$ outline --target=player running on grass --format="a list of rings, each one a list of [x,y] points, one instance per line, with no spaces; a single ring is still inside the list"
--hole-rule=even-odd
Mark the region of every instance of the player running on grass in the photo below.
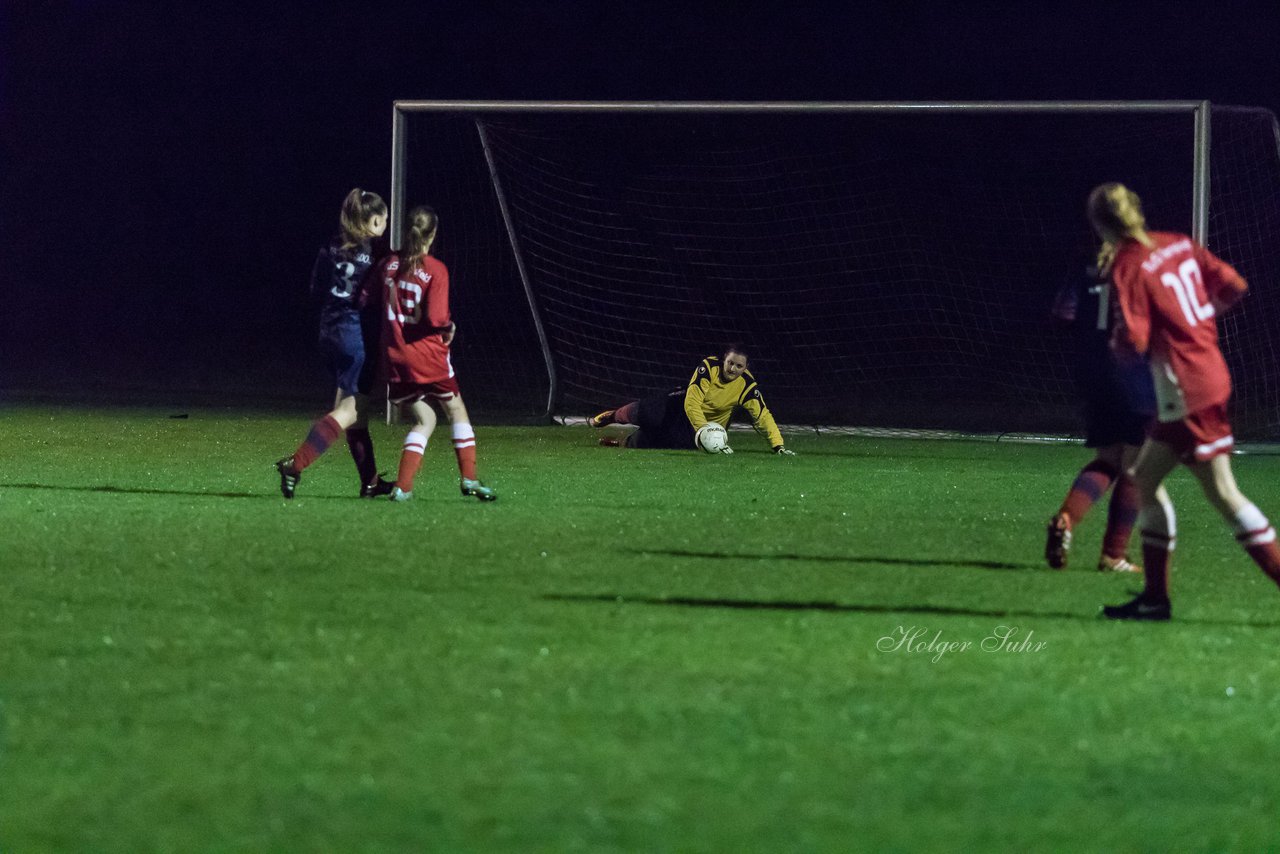
[[[282,495],[291,500],[303,472],[344,432],[359,475],[361,498],[389,494],[392,485],[378,476],[372,442],[367,425],[367,400],[376,366],[377,340],[377,317],[362,309],[361,290],[376,261],[374,242],[383,235],[387,225],[387,207],[379,195],[356,188],[347,195],[340,211],[340,232],[318,255],[311,275],[311,294],[320,306],[319,342],[321,352],[335,377],[336,389],[334,409],[312,424],[306,438],[292,455],[276,461]]]
[[[1230,465],[1233,438],[1225,409],[1231,390],[1228,368],[1218,346],[1215,316],[1231,308],[1247,291],[1246,281],[1230,266],[1183,234],[1147,231],[1138,196],[1119,183],[1108,183],[1093,189],[1088,200],[1088,219],[1103,242],[1098,266],[1113,282],[1120,312],[1112,339],[1117,350],[1148,354],[1158,402],[1158,420],[1130,471],[1140,492],[1141,506],[1138,522],[1142,536],[1145,584],[1142,593],[1126,604],[1105,607],[1102,614],[1110,619],[1167,620],[1171,614],[1168,586],[1170,560],[1176,541],[1175,510],[1161,482],[1181,462],[1189,467],[1210,502],[1233,528],[1239,543],[1270,578],[1280,585],[1280,556],[1275,531],[1265,516],[1237,488]]]
[[[728,347],[721,357],[710,356],[703,359],[684,388],[628,403],[616,409],[604,411],[589,419],[590,426],[600,428],[610,425],[638,425],[639,429],[626,436],[626,447],[641,448],[691,449],[696,447],[696,432],[710,421],[727,428],[734,409],[741,407],[751,416],[756,431],[766,436],[775,454],[794,456],[794,452],[785,447],[783,438],[752,374],[747,370],[748,356],[743,347],[735,344]],[[619,445],[623,440],[607,437],[600,440],[603,445]],[[732,454],[732,449],[727,446],[720,453]]]
[[[1070,326],[1076,345],[1073,364],[1076,386],[1083,402],[1087,446],[1096,450],[1095,457],[1079,471],[1059,510],[1049,522],[1044,555],[1050,567],[1065,568],[1074,526],[1081,521],[1094,503],[1112,488],[1098,571],[1142,572],[1125,556],[1139,507],[1137,487],[1125,472],[1135,459],[1156,412],[1156,402],[1150,371],[1145,361],[1134,356],[1124,358],[1113,352],[1109,344],[1112,328],[1110,285],[1091,262],[1084,277],[1076,276],[1058,293],[1053,310],[1054,319]]]
[[[396,482],[390,493],[391,500],[402,501],[412,498],[413,484],[440,410],[451,424],[453,443],[460,475],[460,488],[463,496],[473,496],[482,501],[497,500],[496,492],[476,478],[476,440],[450,359],[450,345],[456,330],[449,311],[449,274],[444,264],[429,254],[438,232],[438,215],[429,207],[414,208],[407,217],[405,243],[399,254],[390,254],[380,265],[382,324],[383,355],[391,400],[410,409],[415,420],[405,440]]]

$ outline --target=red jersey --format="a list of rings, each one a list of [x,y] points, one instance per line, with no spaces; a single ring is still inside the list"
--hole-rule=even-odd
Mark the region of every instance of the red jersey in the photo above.
[[[1129,239],[1120,246],[1111,272],[1121,316],[1115,330],[1116,342],[1148,355],[1158,402],[1158,419],[1163,422],[1179,421],[1189,414],[1227,401],[1231,392],[1230,373],[1219,348],[1215,317],[1218,309],[1228,307],[1247,291],[1247,284],[1235,269],[1183,234],[1150,232],[1154,249]]]
[[[387,380],[392,383],[428,383],[437,382],[453,376],[448,346],[443,339],[451,324],[448,301],[448,271],[442,261],[426,255],[413,270],[401,273],[399,256],[393,253],[382,262],[379,277],[382,289],[382,344]]]

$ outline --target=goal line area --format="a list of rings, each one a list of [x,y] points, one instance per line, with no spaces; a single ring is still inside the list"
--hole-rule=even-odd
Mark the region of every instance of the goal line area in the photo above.
[[[1042,434],[1018,432],[979,432],[939,429],[893,428],[806,424],[778,424],[779,429],[785,437],[808,436],[854,437],[858,438],[963,441],[1020,444],[1066,445],[1083,446],[1085,440],[1080,436],[1065,434]],[[1280,455],[1280,442],[1247,441],[1237,443],[1234,453],[1244,455]],[[588,426],[590,416],[578,415],[556,415],[553,421],[564,426]],[[757,432],[749,423],[731,423],[728,430],[739,433]]]
[[[437,252],[451,270],[451,297],[459,331],[453,358],[477,411],[513,415],[591,413],[681,384],[701,358],[741,343],[776,419],[790,424],[937,434],[1072,436],[1080,431],[1071,339],[1049,319],[1055,292],[1081,277],[1096,247],[1084,216],[1084,197],[1099,182],[1119,179],[1139,192],[1153,228],[1197,233],[1254,285],[1243,305],[1222,319],[1219,330],[1236,385],[1232,418],[1241,441],[1280,441],[1280,161],[1274,115],[1260,109],[1176,103],[1088,105],[987,105],[1009,109],[912,108],[863,110],[715,109],[713,105],[667,105],[665,110],[570,109],[573,105],[397,103],[392,207],[431,203],[442,215]]]

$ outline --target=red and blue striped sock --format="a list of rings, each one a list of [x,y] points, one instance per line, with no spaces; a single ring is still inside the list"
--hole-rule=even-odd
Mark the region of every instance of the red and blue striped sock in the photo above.
[[[1125,474],[1116,478],[1108,509],[1107,527],[1104,536],[1102,552],[1109,557],[1120,558],[1126,555],[1129,541],[1138,516],[1140,501],[1140,494],[1133,480]]]
[[[328,415],[314,422],[305,440],[293,454],[293,464],[295,469],[300,472],[314,462],[319,456],[323,454],[342,432],[342,428],[332,416]]]
[[[1107,490],[1118,475],[1117,469],[1109,463],[1095,459],[1088,464],[1079,472],[1062,505],[1059,512],[1069,516],[1073,524],[1082,520],[1092,506]]]

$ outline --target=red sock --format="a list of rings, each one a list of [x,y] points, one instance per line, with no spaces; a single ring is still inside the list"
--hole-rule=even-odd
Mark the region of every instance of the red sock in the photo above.
[[[1170,559],[1174,544],[1173,540],[1158,532],[1142,531],[1142,549],[1145,586],[1143,594],[1146,598],[1154,600],[1167,600],[1169,596],[1168,591]]]
[[[1095,459],[1088,464],[1079,472],[1062,505],[1059,512],[1068,514],[1073,524],[1082,520],[1092,506],[1106,491],[1115,479],[1118,473],[1115,467],[1103,461]]]
[[[1278,548],[1274,529],[1268,524],[1264,529],[1237,534],[1237,539],[1257,565],[1276,583],[1280,585],[1280,548]]]
[[[1126,475],[1120,475],[1115,482],[1108,509],[1107,527],[1105,532],[1102,552],[1109,557],[1116,558],[1124,557],[1127,551],[1128,545],[1138,514],[1140,499],[1138,490],[1132,479]]]
[[[411,492],[416,475],[420,469],[427,444],[427,436],[417,432],[410,432],[405,440],[400,461],[396,485],[404,492]]]
[[[612,423],[627,425],[637,423],[636,418],[638,415],[639,401],[633,401],[618,408],[614,413],[612,417]]]
[[[455,422],[452,426],[452,437],[459,471],[462,478],[470,480],[476,480],[476,444],[475,435],[469,422]]]
[[[1245,546],[1245,549],[1250,556],[1267,575],[1280,586],[1280,550],[1274,540],[1272,542],[1260,545]]]
[[[327,415],[313,423],[306,438],[293,455],[294,467],[298,472],[306,468],[318,458],[337,438],[342,432],[342,428],[332,416]]]
[[[367,427],[351,427],[346,432],[346,438],[351,455],[356,465],[362,486],[372,484],[377,476],[377,471],[372,440]]]

